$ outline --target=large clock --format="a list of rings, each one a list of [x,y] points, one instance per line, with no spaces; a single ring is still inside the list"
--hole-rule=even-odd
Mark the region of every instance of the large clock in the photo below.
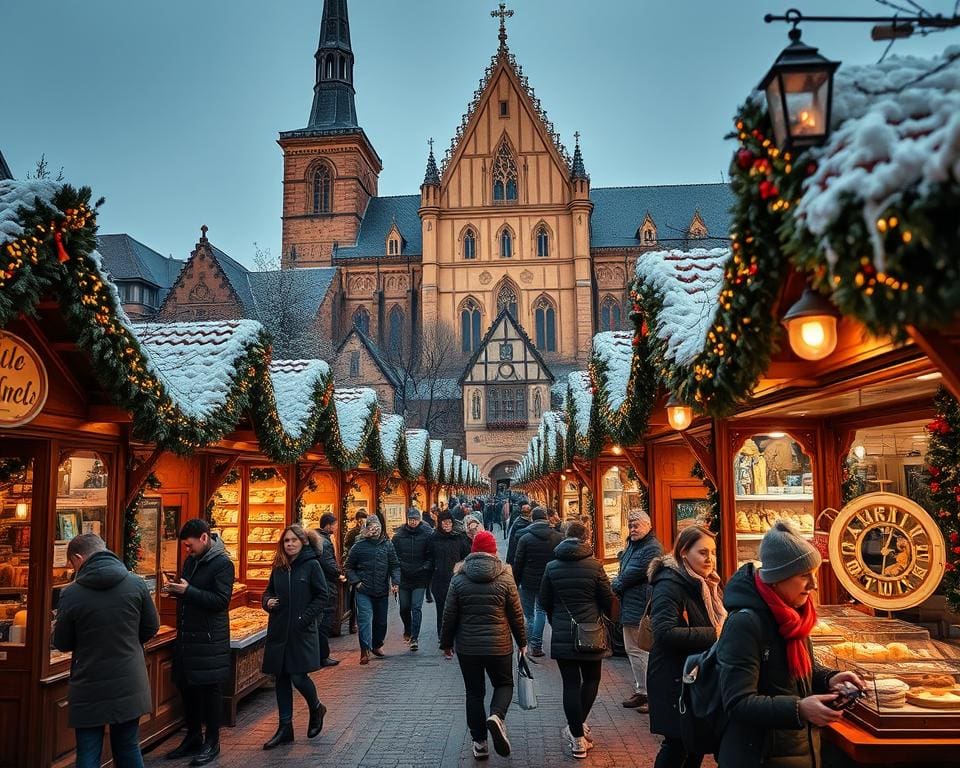
[[[854,598],[871,607],[884,610],[900,610],[920,604],[936,590],[945,572],[945,543],[939,528],[927,512],[911,499],[891,493],[877,492],[857,497],[843,508],[831,526],[829,538],[830,561],[840,583]]]

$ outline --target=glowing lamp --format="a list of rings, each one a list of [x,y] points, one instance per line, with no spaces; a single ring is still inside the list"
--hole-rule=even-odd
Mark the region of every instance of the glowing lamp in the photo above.
[[[561,481],[566,481],[567,477],[566,474],[562,473],[561,472],[560,477]]]
[[[616,444],[612,446],[612,450],[613,454],[617,455],[621,455],[623,451],[622,447]]]
[[[865,457],[866,453],[865,447],[862,445],[858,445],[854,447],[853,452],[858,461],[862,461]]]
[[[668,402],[666,408],[668,421],[673,430],[682,431],[688,428],[692,422],[693,418],[693,411],[691,406],[682,404],[673,397],[671,397]]]
[[[16,519],[21,520],[26,520],[28,516],[28,505],[24,502],[20,502],[16,504],[15,511],[15,515]]]
[[[816,48],[801,42],[801,30],[795,27],[789,33],[791,43],[781,53],[759,85],[765,93],[777,146],[783,151],[822,145],[829,136],[834,73],[840,64],[821,56]]]
[[[807,287],[800,299],[784,314],[783,323],[787,330],[790,345],[795,354],[804,359],[813,361],[822,359],[828,356],[835,350],[837,343],[837,325],[838,313],[834,306],[821,295]]]

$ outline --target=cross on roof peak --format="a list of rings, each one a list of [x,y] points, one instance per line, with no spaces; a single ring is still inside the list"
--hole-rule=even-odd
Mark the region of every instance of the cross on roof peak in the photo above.
[[[499,33],[500,49],[502,50],[506,49],[506,42],[507,38],[505,22],[506,18],[514,16],[514,10],[507,10],[505,2],[499,2],[499,10],[494,10],[490,12],[491,17],[500,17]]]
[[[432,137],[428,139],[428,143],[430,150],[431,154],[433,151],[434,140]]]
[[[580,133],[579,131],[575,131],[574,135],[576,144],[579,144]]]

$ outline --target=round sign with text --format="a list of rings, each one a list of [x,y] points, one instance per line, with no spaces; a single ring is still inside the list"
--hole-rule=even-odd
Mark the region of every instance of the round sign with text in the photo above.
[[[48,392],[48,382],[46,370],[37,352],[25,340],[0,329],[0,428],[11,428],[21,426],[33,420],[41,411],[46,401]]]

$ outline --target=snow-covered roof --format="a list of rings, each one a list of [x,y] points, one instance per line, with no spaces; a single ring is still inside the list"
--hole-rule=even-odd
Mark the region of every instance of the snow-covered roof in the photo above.
[[[442,466],[443,445],[441,440],[437,439],[429,439],[430,478],[433,480],[439,480]]]
[[[422,474],[424,469],[427,449],[429,438],[429,431],[421,429],[406,429],[405,439],[407,450],[407,462],[411,472],[418,475]]]
[[[58,182],[46,180],[38,180],[18,181],[10,179],[0,181],[0,245],[16,240],[24,234],[24,230],[19,213],[21,208],[33,208],[38,198],[44,204],[56,209],[52,201],[61,186]]]
[[[371,416],[377,405],[377,396],[375,390],[368,388],[343,388],[334,390],[334,401],[340,437],[346,451],[350,453],[355,453],[363,447],[363,441],[367,435]]]
[[[402,416],[394,414],[381,414],[379,425],[379,440],[384,459],[389,466],[396,466],[404,430],[404,420]]]
[[[605,365],[604,377],[609,408],[615,411],[619,410],[627,398],[628,389],[634,354],[633,341],[634,331],[607,331],[596,334],[593,339],[593,351],[595,358]]]
[[[703,349],[708,331],[714,319],[723,282],[725,266],[732,252],[724,247],[709,250],[697,249],[686,251],[671,250],[648,252],[638,259],[636,266],[636,278],[655,292],[659,299],[661,306],[652,319],[651,333],[664,342],[664,357],[673,365],[687,365]]]
[[[824,147],[811,153],[818,163],[816,171],[806,180],[803,194],[794,212],[797,221],[819,237],[824,234],[844,209],[841,197],[850,194],[862,202],[865,227],[873,236],[875,266],[882,271],[886,265],[881,235],[874,225],[881,212],[904,191],[917,185],[921,196],[939,184],[960,178],[960,46],[951,46],[933,60],[911,56],[891,56],[878,63],[862,66],[842,66],[835,75],[832,118],[833,131]]]
[[[454,449],[444,448],[443,453],[442,465],[443,469],[443,478],[445,482],[450,482],[453,476],[453,469]]]
[[[314,395],[318,387],[325,383],[330,373],[329,365],[325,361],[317,360],[281,360],[270,362],[270,372],[277,413],[284,430],[289,435],[296,437],[300,436],[307,425],[314,417],[315,403]]]
[[[576,411],[575,418],[575,432],[580,437],[585,437],[588,433],[593,404],[592,386],[589,373],[585,371],[574,371],[568,375],[569,390]]]

